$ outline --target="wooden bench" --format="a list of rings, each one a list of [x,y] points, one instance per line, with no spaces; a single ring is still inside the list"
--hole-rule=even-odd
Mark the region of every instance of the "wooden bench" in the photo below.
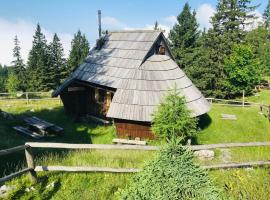
[[[54,124],[48,122],[44,120],[38,118],[34,116],[32,117],[28,117],[24,118],[24,121],[35,130],[36,130],[42,134],[43,135],[48,135],[50,132],[58,134],[63,132],[64,129],[61,127],[57,126]]]
[[[40,139],[44,137],[44,136],[39,134],[24,127],[20,126],[14,126],[13,129],[17,131],[17,132],[31,137],[36,139]]]
[[[113,143],[120,144],[124,144],[139,145],[146,145],[146,141],[135,140],[131,140],[123,139],[116,138],[112,140]]]

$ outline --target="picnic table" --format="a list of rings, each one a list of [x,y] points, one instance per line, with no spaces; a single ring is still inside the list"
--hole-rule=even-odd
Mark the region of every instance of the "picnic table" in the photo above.
[[[24,118],[24,122],[28,125],[28,128],[20,126],[14,126],[13,128],[20,133],[30,136],[36,139],[38,139],[49,136],[52,137],[60,134],[63,133],[63,128],[56,125],[52,123],[46,121],[34,116],[30,117],[28,117]]]

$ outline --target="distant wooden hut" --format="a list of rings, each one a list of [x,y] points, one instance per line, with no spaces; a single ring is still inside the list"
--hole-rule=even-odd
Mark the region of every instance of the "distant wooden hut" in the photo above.
[[[100,39],[95,48],[91,51],[83,64],[79,66],[76,70],[53,94],[54,97],[60,95],[65,108],[68,113],[79,115],[89,114],[101,118],[114,120],[119,137],[128,137],[153,138],[154,136],[150,129],[152,116],[153,112],[157,107],[167,91],[175,87],[186,98],[187,106],[192,112],[193,116],[198,116],[208,112],[210,108],[209,103],[175,62],[162,31],[139,30],[134,31],[128,31],[110,32]]]

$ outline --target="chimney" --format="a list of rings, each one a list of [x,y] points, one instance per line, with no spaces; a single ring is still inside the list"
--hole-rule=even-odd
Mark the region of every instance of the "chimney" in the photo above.
[[[99,32],[99,40],[101,37],[101,10],[98,10],[98,18]]]

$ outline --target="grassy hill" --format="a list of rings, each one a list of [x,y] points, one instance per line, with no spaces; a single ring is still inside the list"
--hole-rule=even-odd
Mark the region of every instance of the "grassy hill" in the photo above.
[[[47,172],[43,173],[39,173],[39,184],[33,185],[34,189],[31,193],[25,191],[32,187],[27,175],[9,182],[10,185],[14,185],[17,187],[9,197],[11,199],[74,199],[78,198],[85,199],[113,199],[117,198],[117,191],[122,188],[126,187],[132,175],[128,174],[94,173],[50,173]],[[85,122],[75,123],[71,117],[65,115],[63,108],[58,101],[52,100],[33,102],[28,103],[21,101],[0,101],[0,108],[16,115],[17,119],[13,121],[1,119],[0,126],[0,149],[12,147],[33,140],[27,137],[18,134],[12,130],[12,125],[23,124],[21,117],[28,115],[33,115],[37,116],[61,126],[65,129],[65,133],[62,137],[46,139],[41,141],[76,143],[111,143],[113,137],[115,137],[115,131],[113,126],[104,127],[88,121]],[[208,115],[203,116],[200,121],[201,130],[196,138],[194,138],[194,143],[203,144],[234,142],[265,141],[270,141],[270,122],[264,116],[259,114],[259,107],[233,107],[214,105]],[[140,168],[149,160],[155,156],[155,152],[123,151],[102,151],[98,150],[86,151],[69,151],[41,150],[35,149],[35,160],[38,165],[83,165],[119,167],[129,167]],[[270,181],[269,168],[261,168],[248,170],[241,169],[237,170],[218,170],[209,172],[228,198],[237,199],[270,199],[269,189]],[[205,165],[213,163],[234,162],[238,162],[270,159],[270,148],[266,147],[257,147],[255,148],[237,148],[221,150],[219,149],[215,150],[216,155],[213,161],[199,162]],[[24,154],[22,153],[7,157],[2,157],[0,164],[0,175],[7,174],[24,166]],[[221,114],[235,114],[238,120],[225,120],[221,119]],[[268,100],[267,93],[268,91],[262,91],[261,95]],[[152,143],[160,144],[160,140]]]

